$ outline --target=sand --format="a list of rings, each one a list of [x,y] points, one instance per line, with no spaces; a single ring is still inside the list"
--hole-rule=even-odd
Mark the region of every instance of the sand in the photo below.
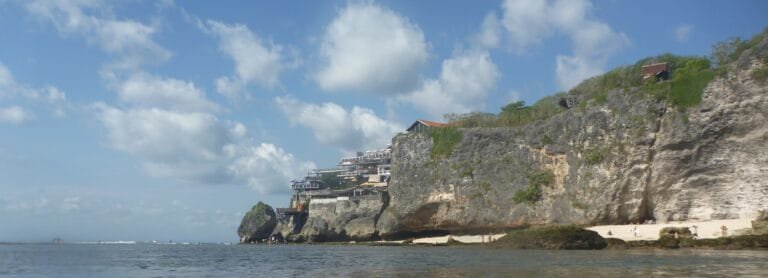
[[[599,226],[587,227],[586,229],[598,232],[603,238],[618,238],[626,241],[641,240],[657,240],[659,237],[659,231],[665,227],[688,227],[694,233],[693,225],[697,226],[696,230],[699,238],[716,238],[722,236],[721,226],[727,226],[728,236],[738,234],[744,230],[751,228],[751,220],[747,219],[732,219],[728,220],[691,221],[650,224],[606,225]],[[635,226],[639,230],[637,238],[632,231]],[[613,235],[608,235],[609,230]]]
[[[626,241],[643,240],[657,240],[659,237],[659,231],[665,227],[688,227],[694,233],[693,227],[695,224],[698,238],[716,238],[722,236],[721,226],[727,226],[728,236],[741,234],[745,230],[751,228],[751,220],[747,219],[732,219],[728,220],[690,221],[669,222],[665,223],[648,224],[606,225],[587,227],[586,229],[598,232],[603,238],[618,238]],[[421,238],[414,239],[413,243],[420,244],[444,244],[448,242],[448,238],[451,237],[455,240],[464,243],[489,243],[489,235],[448,235],[445,236]],[[502,233],[490,235],[493,240],[496,240],[507,234]],[[637,227],[638,235],[634,236],[633,227]],[[385,241],[389,243],[402,243],[403,241]],[[609,230],[612,235],[608,235]]]
[[[431,237],[414,239],[414,243],[440,244],[448,242],[448,238],[451,237],[455,240],[462,243],[489,243],[489,237],[495,240],[507,234],[503,233],[499,234],[483,235],[451,235],[436,237]]]

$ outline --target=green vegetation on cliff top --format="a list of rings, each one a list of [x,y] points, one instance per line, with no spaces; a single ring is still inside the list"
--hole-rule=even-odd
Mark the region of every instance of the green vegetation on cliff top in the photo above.
[[[455,147],[463,138],[463,134],[460,130],[455,127],[440,127],[430,129],[429,134],[433,141],[433,146],[430,154],[432,159],[436,159],[441,157],[445,157],[450,155]]]
[[[245,218],[250,220],[257,225],[261,225],[269,220],[269,215],[273,214],[272,208],[268,205],[260,201],[255,205],[253,206],[251,210],[246,213]]]
[[[577,98],[578,103],[576,111],[584,111],[589,105],[604,105],[612,94],[630,91],[629,88],[635,88],[641,93],[661,101],[666,101],[670,106],[682,108],[696,106],[700,102],[704,87],[717,75],[723,75],[729,71],[729,65],[737,61],[745,51],[755,48],[762,41],[768,37],[768,28],[748,41],[735,38],[713,45],[711,57],[681,56],[666,54],[642,59],[634,64],[617,68],[602,75],[586,80],[566,93],[562,92],[541,99],[532,105],[526,105],[521,101],[514,102],[502,107],[498,114],[477,112],[458,115],[449,113],[445,118],[459,127],[516,127],[547,119],[567,110],[558,104],[561,98],[568,96]],[[642,66],[647,64],[667,62],[670,79],[658,82],[644,83],[642,77]],[[768,79],[768,66],[764,66],[751,74],[754,79],[762,82]]]

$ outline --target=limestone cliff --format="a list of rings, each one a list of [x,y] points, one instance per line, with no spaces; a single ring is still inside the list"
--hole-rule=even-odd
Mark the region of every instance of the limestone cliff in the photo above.
[[[280,219],[278,224],[271,233],[289,241],[298,242],[351,241],[367,241],[379,239],[376,224],[380,213],[387,204],[387,194],[356,196],[349,197],[314,199],[309,203],[308,214],[302,216],[298,215]]]
[[[717,77],[705,87],[700,104],[686,108],[674,107],[666,100],[650,97],[646,87],[621,88],[608,92],[603,101],[587,100],[586,105],[568,110],[545,120],[514,128],[476,128],[460,129],[463,138],[447,157],[430,156],[434,141],[428,134],[402,134],[393,139],[393,173],[389,186],[390,202],[377,223],[377,229],[382,237],[399,237],[413,233],[472,232],[547,223],[598,224],[638,222],[651,219],[659,221],[697,219],[753,218],[759,210],[768,207],[768,88],[764,80],[755,80],[753,72],[767,67],[768,39],[763,39],[757,46],[743,53],[728,69],[727,74]],[[514,202],[514,193],[529,187],[531,176],[541,172],[551,173],[551,180],[541,187],[540,198],[533,202]]]
[[[740,54],[706,85],[698,103],[684,106],[675,105],[674,99],[654,91],[658,86],[638,85],[612,87],[608,90],[597,89],[602,76],[585,81],[566,95],[577,99],[579,105],[524,125],[501,127],[458,128],[459,138],[446,154],[434,155],[435,140],[429,133],[399,134],[392,141],[392,174],[387,194],[379,200],[341,200],[334,202],[310,202],[306,225],[282,224],[275,230],[295,241],[371,240],[380,237],[387,239],[429,234],[485,232],[538,224],[620,224],[653,219],[659,221],[752,218],[761,210],[768,209],[768,80],[768,33],[764,33],[750,48]]]

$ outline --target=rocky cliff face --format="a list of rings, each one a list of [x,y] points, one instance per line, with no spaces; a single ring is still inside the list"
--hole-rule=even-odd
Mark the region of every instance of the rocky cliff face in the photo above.
[[[292,241],[307,241],[311,242],[334,241],[365,241],[378,239],[378,234],[375,228],[378,217],[386,203],[385,195],[349,200],[313,200],[309,206],[309,214],[304,224],[296,230],[292,223],[285,223],[277,227],[275,232],[285,236]]]
[[[491,230],[545,223],[600,224],[638,222],[650,219],[666,220],[749,218],[768,206],[768,86],[763,82],[754,80],[751,73],[766,63],[768,41],[764,40],[757,48],[744,54],[731,68],[728,75],[716,78],[706,87],[700,104],[688,109],[675,108],[662,101],[650,97],[639,88],[611,91],[603,104],[589,102],[584,109],[572,109],[548,119],[519,128],[484,128],[462,129],[463,138],[447,158],[431,159],[432,137],[424,134],[404,134],[393,139],[393,173],[389,188],[391,199],[376,225],[381,237],[400,237],[408,233],[469,232],[473,230]],[[533,203],[515,203],[514,192],[528,188],[531,175],[542,172],[553,173],[551,182],[541,188],[541,199]]]
[[[290,239],[300,241],[367,240],[379,237],[387,239],[429,234],[484,232],[538,224],[617,224],[649,220],[666,221],[670,220],[752,218],[762,209],[768,209],[768,85],[765,80],[754,80],[752,72],[768,68],[768,38],[730,64],[727,75],[716,77],[705,89],[700,104],[689,108],[677,108],[645,91],[646,87],[626,88],[609,91],[604,101],[588,100],[584,105],[518,128],[478,128],[460,129],[463,138],[447,157],[434,157],[429,155],[434,143],[431,135],[415,133],[399,135],[393,139],[393,164],[388,197],[376,200],[311,203],[305,226],[296,228],[290,224],[278,229]],[[542,176],[547,178],[533,202],[517,202],[515,193],[526,189]]]
[[[266,239],[271,235],[273,230],[277,224],[277,221],[275,213],[272,207],[261,202],[258,202],[243,218],[238,229],[238,233],[241,243],[251,243],[261,241]]]

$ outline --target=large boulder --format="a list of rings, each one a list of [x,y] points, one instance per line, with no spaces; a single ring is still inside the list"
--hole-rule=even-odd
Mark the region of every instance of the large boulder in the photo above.
[[[258,202],[250,211],[245,214],[238,229],[238,233],[241,243],[253,243],[267,239],[271,234],[277,224],[277,219],[274,211],[272,207],[261,202]]]
[[[604,249],[607,245],[605,240],[596,232],[573,226],[543,226],[545,227],[532,228],[513,231],[493,243],[497,246],[504,248],[527,249]]]

